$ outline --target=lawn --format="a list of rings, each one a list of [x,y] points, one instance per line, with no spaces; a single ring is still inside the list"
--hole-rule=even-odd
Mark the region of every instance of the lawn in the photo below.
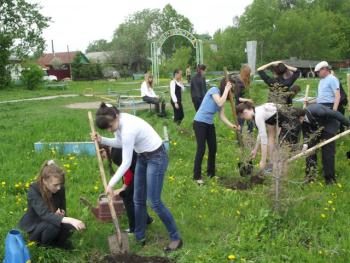
[[[218,178],[209,180],[205,178],[206,185],[199,187],[192,180],[193,161],[196,147],[192,127],[194,111],[188,90],[184,94],[185,120],[179,129],[172,121],[172,110],[169,103],[167,118],[160,118],[147,110],[137,113],[146,120],[161,134],[163,125],[167,125],[171,142],[169,155],[170,160],[163,191],[163,199],[173,213],[184,241],[184,248],[170,255],[164,255],[163,248],[168,242],[166,230],[158,218],[151,212],[156,221],[147,231],[147,245],[142,248],[135,246],[134,238],[130,235],[131,251],[141,255],[154,255],[167,256],[180,263],[207,262],[349,262],[350,254],[350,202],[349,162],[344,155],[350,148],[349,138],[343,139],[337,142],[336,172],[338,184],[326,187],[321,176],[314,184],[304,185],[297,183],[303,180],[304,172],[304,160],[298,161],[289,166],[289,181],[284,188],[283,210],[278,214],[273,212],[271,195],[272,183],[269,177],[263,185],[258,185],[249,190],[239,191],[226,188],[221,182],[239,180],[239,175],[237,165],[240,155],[234,134],[216,119],[217,136],[218,140],[217,169]],[[26,209],[26,189],[35,178],[43,162],[53,158],[67,170],[66,186],[67,202],[67,210],[70,216],[82,219],[87,225],[86,231],[74,234],[72,238],[76,248],[72,253],[54,249],[45,249],[29,243],[32,262],[96,262],[94,258],[108,253],[107,236],[113,233],[113,224],[103,224],[96,221],[88,209],[79,203],[79,197],[84,196],[94,203],[102,190],[96,158],[85,156],[65,156],[53,151],[34,152],[33,143],[39,141],[88,141],[90,129],[87,117],[87,110],[69,109],[64,106],[76,102],[98,101],[96,97],[77,96],[46,101],[29,101],[16,103],[0,104],[0,164],[0,260],[4,255],[4,240],[8,231],[14,228]],[[93,88],[95,92],[105,93],[108,88],[123,91],[139,88],[138,82],[122,81],[113,82],[97,81],[95,82],[72,82],[66,91],[41,89],[34,91],[28,91],[18,88],[11,90],[0,91],[0,101],[22,98],[61,94],[83,94],[86,88]],[[251,97],[259,103],[266,101],[267,89],[263,84],[254,84],[251,90]],[[311,84],[311,95],[315,94],[317,80],[297,80],[304,90],[306,84]],[[127,228],[126,216],[121,216],[121,224],[123,229]],[[228,102],[226,113],[231,118]],[[167,80],[163,80],[161,84],[167,84]],[[207,165],[203,162],[203,172]]]

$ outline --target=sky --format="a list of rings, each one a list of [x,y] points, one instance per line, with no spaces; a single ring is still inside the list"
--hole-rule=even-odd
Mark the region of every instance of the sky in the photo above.
[[[62,52],[67,51],[67,44],[70,51],[74,51],[79,50],[85,52],[86,48],[91,41],[101,39],[111,40],[114,31],[125,19],[128,15],[146,8],[152,9],[157,8],[162,9],[165,5],[169,3],[181,14],[187,17],[194,25],[195,32],[200,34],[205,33],[212,35],[219,29],[222,29],[232,25],[234,17],[243,13],[245,9],[254,0],[208,0],[204,1],[194,0],[178,0],[174,1],[164,0],[148,0],[144,1],[134,0],[65,0],[30,0],[28,2],[37,3],[42,7],[41,13],[52,18],[50,25],[45,31],[43,35],[46,41],[46,52],[51,52],[51,40],[53,40],[55,52]]]

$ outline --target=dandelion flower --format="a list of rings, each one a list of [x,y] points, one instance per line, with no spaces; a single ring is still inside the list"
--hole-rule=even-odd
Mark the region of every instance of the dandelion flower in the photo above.
[[[5,187],[6,186],[6,182],[4,181],[1,183],[2,187]]]
[[[20,185],[16,183],[15,186],[15,188],[19,188],[20,186]]]
[[[337,186],[340,188],[342,188],[342,184],[338,183],[337,182]]]
[[[332,207],[332,211],[335,212],[336,210],[336,208],[334,207]]]
[[[230,260],[235,260],[236,258],[236,256],[232,254],[230,256],[229,254],[227,258]]]
[[[330,200],[329,199],[328,204],[333,204],[333,202],[334,201]]]
[[[27,208],[24,208],[23,211],[26,212],[27,210]]]
[[[322,213],[321,214],[321,218],[324,218],[322,219],[326,218],[326,214]]]
[[[35,241],[31,241],[27,243],[27,246],[30,247],[34,246],[36,243]]]
[[[241,215],[240,211],[238,209],[236,212],[237,215]]]

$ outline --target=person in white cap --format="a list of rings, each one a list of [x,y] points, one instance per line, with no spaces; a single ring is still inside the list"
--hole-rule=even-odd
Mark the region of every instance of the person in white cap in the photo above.
[[[317,103],[322,104],[329,108],[334,110],[337,111],[339,104],[341,95],[340,94],[339,80],[334,76],[331,73],[330,67],[328,63],[329,62],[323,61],[319,63],[315,66],[315,71],[321,79],[318,86],[318,94],[316,100]]]

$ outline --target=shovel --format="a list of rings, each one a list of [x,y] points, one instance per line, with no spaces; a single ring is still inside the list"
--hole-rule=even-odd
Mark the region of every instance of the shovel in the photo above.
[[[252,160],[250,160],[246,162],[239,162],[238,165],[240,175],[243,177],[247,176],[252,175],[253,171],[253,167]],[[239,125],[237,117],[235,101],[234,103],[234,97],[232,92],[231,89],[228,95],[231,107],[232,116],[234,121],[237,126]],[[241,132],[237,131],[236,132],[236,136],[238,144],[240,148],[241,156],[243,156],[244,149],[244,145]],[[228,81],[228,72],[226,67],[224,67],[224,76],[226,80],[226,84]]]
[[[124,232],[122,233],[120,229],[115,209],[113,203],[113,196],[107,193],[108,204],[112,218],[116,234],[108,237],[108,242],[111,254],[123,254],[128,252],[129,250],[128,238],[128,234]],[[107,190],[107,184],[106,177],[102,160],[101,156],[98,141],[94,140],[96,152],[99,168],[101,178],[105,191]],[[95,135],[95,129],[92,115],[89,110],[88,115],[91,131]]]

